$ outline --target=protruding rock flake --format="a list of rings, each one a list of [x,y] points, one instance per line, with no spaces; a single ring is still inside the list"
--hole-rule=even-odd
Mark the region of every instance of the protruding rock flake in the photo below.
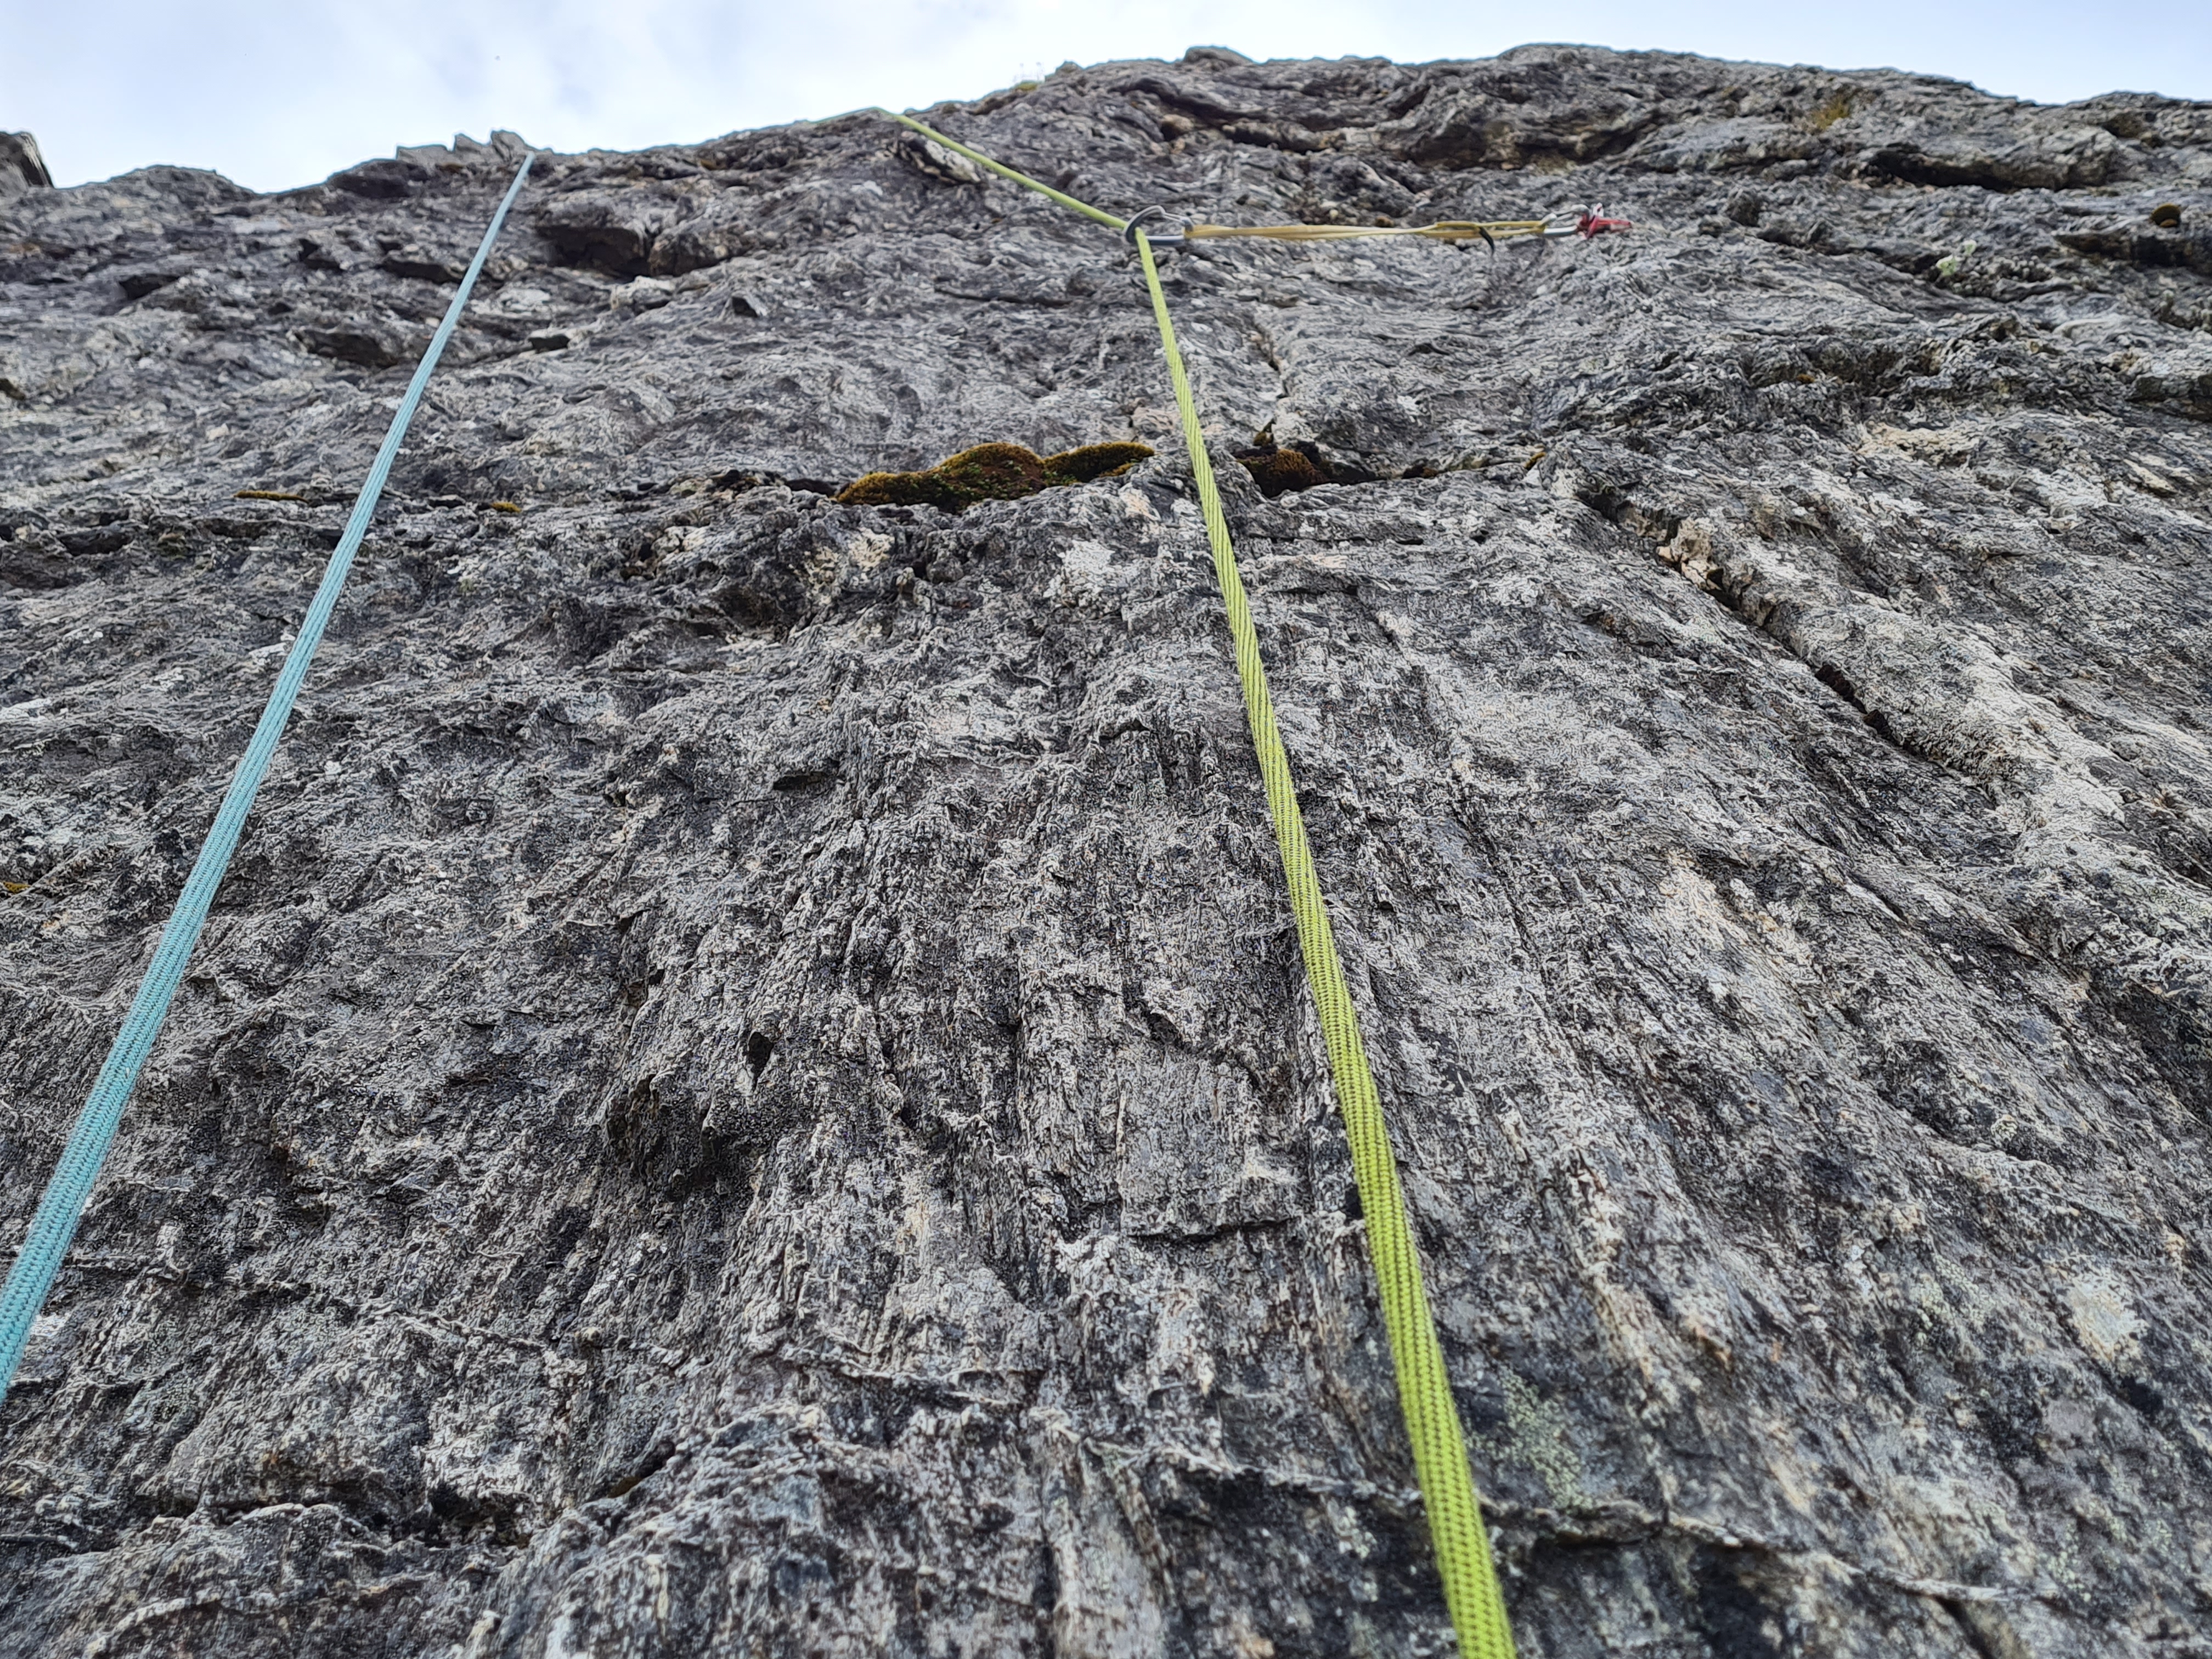
[[[0,1659],[77,1655],[1313,1656],[1450,1650],[1353,1188],[1168,377],[1129,241],[877,115],[638,151],[541,155],[422,407],[171,1016],[0,1418]],[[2212,106],[2130,93],[2042,107],[1929,77],[1535,46],[1479,62],[1255,62],[1225,48],[1081,68],[915,118],[1048,185],[1154,229],[1626,221],[1632,229],[1544,239],[1165,240],[1158,252],[1525,1659],[2075,1659],[2212,1655]],[[0,135],[0,1243],[12,1253],[225,787],[392,410],[526,145],[500,134],[405,149],[273,196],[177,166],[56,190],[28,135]]]

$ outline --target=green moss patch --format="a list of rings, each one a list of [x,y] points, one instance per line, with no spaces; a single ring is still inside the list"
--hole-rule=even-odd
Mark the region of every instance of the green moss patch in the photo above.
[[[1352,483],[1371,481],[1376,475],[1355,465],[1333,461],[1315,444],[1303,441],[1279,447],[1267,429],[1255,437],[1253,447],[1235,451],[1236,457],[1254,478],[1262,495],[1271,499],[1287,492],[1301,491],[1329,483]]]
[[[1021,499],[1048,488],[1075,484],[1118,474],[1155,453],[1149,446],[1136,442],[1100,443],[1042,458],[1018,444],[994,441],[963,451],[926,471],[903,473],[874,472],[862,476],[835,497],[841,502],[875,506],[928,505],[955,513],[978,501]]]
[[[1238,459],[1254,477],[1263,495],[1271,499],[1284,493],[1304,490],[1328,481],[1327,476],[1311,458],[1296,449],[1278,449],[1241,454]]]

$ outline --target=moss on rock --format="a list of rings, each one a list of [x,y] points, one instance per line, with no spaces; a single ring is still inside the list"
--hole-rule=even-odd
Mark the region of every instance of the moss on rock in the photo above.
[[[854,481],[835,498],[842,502],[873,506],[927,505],[954,513],[979,501],[1018,499],[1050,488],[1084,483],[1120,473],[1155,452],[1148,446],[1133,442],[1113,442],[1086,446],[1044,458],[1013,443],[990,442],[965,450],[925,471],[902,473],[873,471]]]
[[[1334,470],[1312,445],[1279,447],[1263,434],[1255,447],[1237,452],[1237,458],[1254,478],[1263,496],[1272,499],[1286,492],[1302,491],[1334,480]]]

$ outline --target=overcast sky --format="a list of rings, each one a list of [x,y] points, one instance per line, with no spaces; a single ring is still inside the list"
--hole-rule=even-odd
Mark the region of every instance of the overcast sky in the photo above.
[[[1178,56],[1189,44],[1225,44],[1255,58],[1382,55],[1406,61],[1489,55],[1531,39],[1693,51],[1721,57],[1848,68],[1886,65],[1954,76],[2006,94],[2058,102],[2121,88],[2212,100],[2212,5],[2206,0],[2144,0],[2136,5],[1875,0],[1820,8],[1740,0],[1566,0],[1512,7],[1463,0],[386,0],[338,5],[319,0],[0,0],[0,128],[33,132],[59,184],[82,182],[159,161],[207,167],[264,191],[306,183],[394,147],[509,127],[539,146],[635,148],[882,103],[900,108],[976,95],[1073,60]]]

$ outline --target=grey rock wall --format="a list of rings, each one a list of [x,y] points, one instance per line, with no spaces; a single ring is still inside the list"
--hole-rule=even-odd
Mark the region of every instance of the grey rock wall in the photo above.
[[[860,115],[635,155],[546,155],[439,377],[0,1430],[0,1655],[1419,1656],[1449,1648],[1336,1122],[1150,316],[1113,235]],[[1170,257],[1170,282],[1406,1180],[1522,1646],[1532,1657],[2212,1654],[2212,1328],[2205,1261],[2212,1054],[2212,107],[2130,94],[2039,108],[1940,81],[1537,46],[1477,64],[1148,62],[1078,69],[928,118],[1092,202],[1228,222],[1522,216],[1600,200],[1638,220],[1632,236],[1536,246],[1215,245]],[[13,1249],[404,380],[522,147],[505,136],[400,153],[277,197],[174,167],[0,206],[0,1243]],[[1134,437],[1161,450],[1131,475],[952,514],[833,503],[837,485],[997,439],[1050,451]],[[1341,482],[1266,501],[1231,457],[1259,436],[1310,447]]]
[[[5,200],[34,189],[52,189],[52,182],[33,136],[27,132],[0,132],[0,200]]]

